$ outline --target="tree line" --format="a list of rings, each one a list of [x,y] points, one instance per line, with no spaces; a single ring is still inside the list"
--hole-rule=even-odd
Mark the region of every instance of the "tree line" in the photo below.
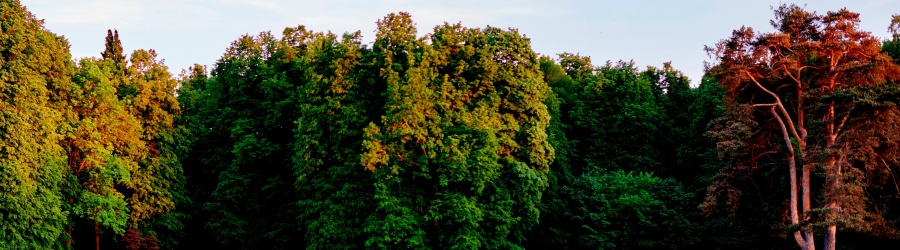
[[[900,181],[894,174],[900,165],[898,128],[900,87],[900,16],[888,26],[895,36],[883,41],[858,28],[859,15],[845,9],[820,15],[790,4],[774,8],[773,32],[759,33],[744,27],[706,50],[713,59],[698,87],[670,64],[641,68],[629,61],[595,63],[580,54],[562,53],[553,58],[533,52],[529,39],[514,29],[471,28],[445,22],[421,37],[408,13],[392,13],[377,21],[374,43],[363,43],[361,33],[314,32],[302,26],[288,27],[279,35],[268,32],[238,37],[212,67],[196,64],[174,77],[153,49],[124,52],[117,31],[109,30],[104,51],[97,57],[73,59],[66,40],[43,27],[43,23],[16,0],[0,0],[0,209],[0,248],[23,249],[121,248],[132,249],[287,249],[428,248],[449,249],[590,248],[613,249],[800,249],[864,248],[896,243]]]

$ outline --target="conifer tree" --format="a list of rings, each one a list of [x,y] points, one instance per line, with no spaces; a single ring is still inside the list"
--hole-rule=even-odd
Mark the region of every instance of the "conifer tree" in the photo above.
[[[126,65],[125,56],[117,30],[108,30],[108,34],[105,38],[105,50],[101,53],[102,59],[108,59],[114,62],[115,66],[121,69]]]
[[[769,162],[786,168],[788,207],[785,218],[786,230],[801,249],[816,250],[815,233],[821,229],[824,236],[823,249],[835,249],[838,225],[865,232],[890,233],[881,213],[871,211],[865,189],[871,178],[862,173],[886,172],[883,167],[890,168],[889,162],[895,161],[896,150],[893,146],[897,139],[892,127],[896,118],[895,100],[885,82],[898,79],[900,69],[880,47],[881,43],[868,32],[858,30],[859,14],[843,9],[822,15],[807,11],[795,5],[782,5],[774,10],[776,18],[771,22],[777,32],[758,34],[746,27],[733,31],[732,36],[708,50],[719,60],[711,71],[725,88],[732,126],[724,127],[720,134],[730,134],[727,130],[743,127],[743,139],[719,141],[721,145],[739,149],[734,166],[726,171],[712,184],[706,205],[711,207],[721,193],[729,190],[727,180],[733,170],[760,169],[759,164]],[[819,180],[816,173],[825,177]],[[758,130],[751,135],[747,131]]]

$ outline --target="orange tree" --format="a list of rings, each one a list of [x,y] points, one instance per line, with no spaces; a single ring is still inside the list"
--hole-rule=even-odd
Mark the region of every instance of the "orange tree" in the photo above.
[[[822,15],[806,11],[794,5],[783,5],[774,9],[775,19],[771,22],[776,32],[757,34],[747,26],[734,31],[731,37],[708,49],[718,62],[709,70],[727,90],[726,100],[731,126],[719,126],[734,131],[739,127],[746,127],[744,136],[736,141],[721,140],[719,147],[739,146],[733,169],[756,169],[765,162],[777,165],[787,165],[789,198],[786,228],[801,249],[815,249],[814,231],[822,228],[824,235],[824,249],[834,249],[838,225],[861,231],[884,233],[891,231],[879,214],[871,212],[865,191],[869,182],[867,174],[887,166],[893,159],[895,135],[889,121],[896,117],[896,111],[890,104],[890,86],[883,84],[891,78],[896,78],[900,69],[881,49],[881,42],[869,33],[858,29],[859,15],[844,9]],[[711,207],[730,179],[727,169],[711,185],[705,206]]]

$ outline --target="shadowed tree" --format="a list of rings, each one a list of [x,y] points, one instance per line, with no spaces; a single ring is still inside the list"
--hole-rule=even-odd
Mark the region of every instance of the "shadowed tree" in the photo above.
[[[108,34],[105,38],[105,50],[101,54],[102,58],[111,60],[117,68],[121,70],[125,66],[126,60],[125,56],[117,30],[108,30]]]
[[[363,248],[366,238],[362,226],[365,219],[374,208],[371,173],[360,166],[360,154],[362,147],[363,128],[373,119],[381,104],[381,90],[372,83],[371,51],[362,46],[359,32],[344,34],[342,38],[330,33],[316,33],[300,27],[285,29],[283,41],[289,46],[282,55],[287,62],[285,69],[287,77],[303,83],[299,88],[297,99],[299,103],[299,117],[297,124],[294,161],[297,180],[295,184],[300,197],[299,202],[301,225],[307,249],[338,248]]]

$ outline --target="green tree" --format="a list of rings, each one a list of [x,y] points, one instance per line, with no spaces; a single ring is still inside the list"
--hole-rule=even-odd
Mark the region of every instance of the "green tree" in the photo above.
[[[580,176],[566,190],[571,197],[575,208],[567,213],[567,221],[578,228],[573,232],[573,241],[569,243],[571,248],[626,249],[676,248],[680,246],[689,246],[699,239],[691,236],[693,229],[683,213],[677,206],[685,206],[690,199],[673,179],[662,180],[647,173],[627,173],[620,170],[609,173],[600,173],[603,171],[593,171]]]
[[[214,175],[216,169],[204,163],[209,160],[204,156],[209,154],[214,145],[209,140],[208,134],[209,130],[205,123],[205,113],[209,104],[207,85],[210,80],[206,66],[195,64],[180,73],[179,86],[177,90],[177,98],[182,110],[181,115],[177,117],[175,123],[184,128],[184,133],[178,133],[176,141],[180,142],[177,155],[183,169],[186,182],[185,189],[188,201],[178,205],[177,209],[186,215],[182,222],[184,227],[180,232],[188,241],[183,242],[178,246],[189,249],[201,248],[213,244],[214,240],[210,234],[205,228],[205,224],[209,219],[208,214],[203,211],[203,204],[209,201],[209,195],[214,189],[218,175]]]
[[[295,218],[299,215],[296,207],[297,195],[293,188],[292,138],[299,110],[294,94],[295,89],[300,83],[290,82],[280,70],[280,58],[277,53],[285,46],[269,33],[265,32],[256,37],[243,36],[231,45],[212,71],[212,77],[205,88],[208,103],[202,112],[207,135],[205,142],[209,143],[203,166],[193,167],[208,167],[217,180],[208,201],[204,203],[204,212],[211,214],[206,226],[220,245],[238,249],[288,247],[299,226],[283,218]]]
[[[61,110],[65,105],[60,93],[71,87],[73,67],[68,50],[69,45],[65,39],[50,32],[43,27],[43,22],[32,14],[17,0],[2,0],[0,4],[0,63],[0,240],[4,247],[26,249],[61,248],[64,240],[68,213],[65,209],[65,196],[62,192],[66,181],[65,152],[58,143],[64,137],[57,131],[62,121]]]
[[[362,165],[374,173],[377,208],[366,222],[367,246],[385,248],[424,248],[432,246],[443,248],[516,248],[524,242],[524,233],[537,223],[540,194],[546,186],[546,174],[554,154],[547,141],[546,128],[550,120],[544,101],[550,90],[541,79],[538,58],[529,46],[529,41],[514,30],[505,31],[496,28],[470,29],[448,24],[436,27],[433,34],[424,38],[416,38],[416,31],[407,13],[390,14],[379,22],[373,51],[377,56],[375,65],[379,70],[379,81],[386,86],[382,121],[374,121],[365,129]]]
[[[652,92],[652,84],[646,79],[642,79],[632,63],[620,62],[616,65],[609,63],[597,69],[596,78],[583,83],[583,91],[580,96],[581,101],[572,111],[573,124],[583,135],[578,147],[588,169],[651,171],[662,171],[660,150],[653,146],[662,141],[663,135],[660,126],[664,120],[665,112]]]
[[[360,32],[344,34],[342,38],[330,33],[316,33],[300,27],[285,29],[282,41],[290,46],[283,54],[289,62],[284,70],[288,78],[303,82],[296,97],[299,101],[294,160],[295,165],[296,187],[300,197],[298,204],[301,211],[301,225],[307,249],[336,248],[363,248],[366,238],[362,229],[364,220],[374,208],[372,174],[360,166],[361,143],[365,126],[376,117],[376,113],[383,104],[380,89],[368,80],[374,78],[369,61],[373,54],[362,46]]]
[[[608,64],[602,67],[591,65],[590,58],[568,53],[562,53],[558,64],[548,58],[542,60],[541,67],[545,79],[555,92],[546,101],[552,117],[549,129],[550,141],[556,152],[556,159],[550,167],[548,178],[550,185],[541,197],[541,223],[532,233],[528,248],[593,248],[614,247],[623,249],[638,248],[656,248],[664,245],[671,248],[690,247],[702,237],[696,236],[698,228],[691,220],[698,217],[693,208],[694,196],[677,181],[671,178],[661,179],[653,178],[652,184],[638,186],[631,191],[646,194],[640,209],[645,209],[647,219],[640,223],[617,223],[628,216],[623,213],[614,213],[597,207],[597,195],[610,197],[618,195],[615,190],[595,185],[598,178],[608,181],[631,183],[632,174],[624,171],[635,169],[680,172],[675,163],[676,147],[675,141],[685,142],[686,132],[672,133],[677,130],[686,131],[687,115],[694,96],[686,78],[669,66],[660,71],[652,67],[640,73],[630,63]],[[610,235],[630,235],[628,239]],[[621,206],[613,203],[610,207]]]
[[[657,140],[651,145],[659,152],[660,169],[654,172],[661,176],[672,176],[683,182],[690,183],[696,183],[695,177],[699,175],[701,171],[700,167],[705,159],[701,157],[701,151],[706,148],[697,144],[705,140],[701,133],[692,134],[690,129],[694,114],[689,108],[694,102],[697,95],[697,90],[691,88],[689,79],[681,72],[674,69],[670,62],[665,62],[662,68],[649,67],[644,71],[640,72],[641,78],[649,82],[657,105],[663,109],[660,110],[662,118],[657,125],[658,133],[654,136]]]
[[[552,88],[553,93],[549,94],[545,102],[551,118],[547,131],[549,144],[554,148],[555,156],[548,173],[548,188],[543,192],[541,202],[539,206],[540,216],[538,226],[534,227],[528,237],[528,244],[525,248],[550,248],[556,246],[566,246],[573,234],[564,228],[568,227],[566,213],[569,208],[568,202],[570,198],[565,190],[582,170],[572,163],[578,158],[573,149],[573,141],[569,139],[569,129],[567,112],[572,108],[572,102],[577,100],[572,78],[568,76],[561,66],[549,57],[543,56],[540,60],[540,65],[545,81]]]
[[[900,64],[900,15],[894,14],[896,15],[892,15],[892,19],[888,29],[888,31],[892,33],[892,37],[884,41],[882,47],[882,51],[886,53],[893,58],[895,64]]]

